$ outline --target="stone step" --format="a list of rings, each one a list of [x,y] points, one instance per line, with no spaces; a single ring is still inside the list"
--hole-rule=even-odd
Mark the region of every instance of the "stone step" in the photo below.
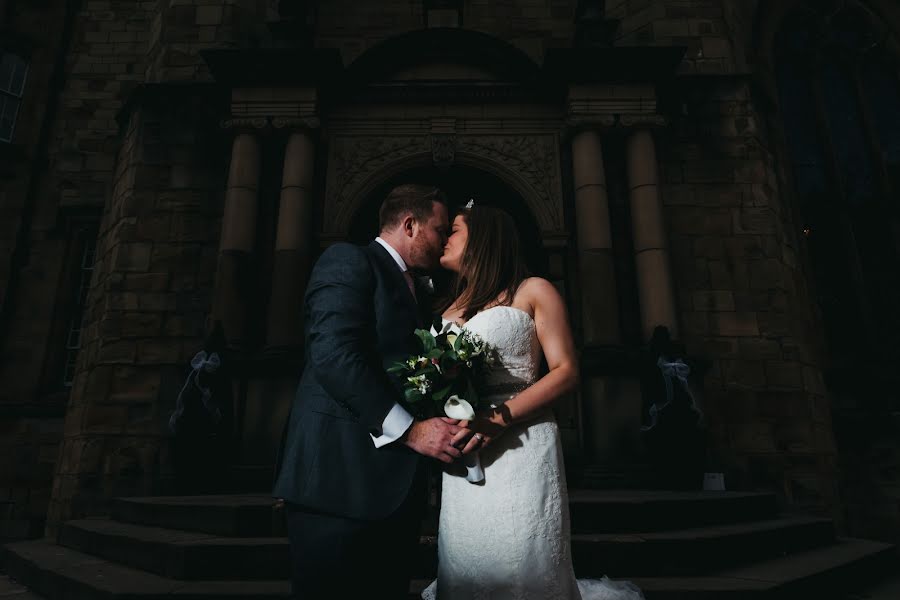
[[[105,518],[91,518],[65,522],[60,529],[57,542],[65,547],[169,578],[188,580],[221,579],[237,580],[280,579],[289,577],[290,568],[288,540],[284,537],[225,537],[207,533],[185,531],[125,523]]]
[[[725,566],[829,544],[835,538],[830,520],[807,517],[787,517],[774,520],[687,530],[636,534],[575,534],[572,541],[573,558],[577,571],[587,576],[657,574],[699,574]],[[61,527],[58,542],[66,547],[170,578],[192,580],[215,579],[269,579],[286,578],[289,574],[289,546],[285,537],[238,538],[136,525],[102,518],[68,521]],[[422,536],[413,571],[417,576],[434,576],[437,568],[437,537]]]
[[[717,572],[708,576],[654,577],[633,577],[629,579],[641,588],[646,600],[744,600],[751,598],[770,600],[794,600],[812,598],[819,600],[847,600],[860,598],[855,594],[862,587],[868,587],[888,573],[897,560],[896,549],[891,545],[865,540],[840,539],[828,546],[804,552],[754,563],[747,566]],[[431,582],[431,578],[413,580],[409,600],[419,599],[419,592]]]
[[[870,585],[897,563],[896,549],[891,545],[863,540],[840,539],[825,547],[717,572],[705,577],[637,577],[631,578],[644,592],[647,600],[736,600],[750,597],[771,599],[804,598],[839,598],[838,592],[847,584],[857,590],[861,584]],[[10,544],[4,548],[2,565],[5,571],[18,582],[48,600],[107,600],[111,598],[127,598],[131,600],[161,600],[165,597],[189,597],[194,600],[212,600],[216,598],[265,600],[290,597],[288,580],[250,581],[184,581],[167,578],[118,564],[42,540]],[[409,599],[415,598],[431,579],[413,580]]]
[[[284,534],[283,512],[272,508],[276,502],[271,496],[262,494],[235,494],[229,495],[174,496],[114,498],[111,504],[111,517],[118,521],[177,530],[200,532],[223,536],[250,537],[261,537]]]
[[[721,571],[709,576],[697,577],[636,577],[631,580],[640,587],[648,600],[714,600],[736,598],[796,599],[814,598],[818,600],[847,598],[846,592],[856,592],[885,576],[897,560],[896,546],[867,540],[839,538],[835,543],[824,547]]]
[[[41,600],[41,597],[31,592],[24,586],[6,576],[0,576],[0,600]]]
[[[776,517],[778,512],[776,497],[773,493],[741,492],[682,492],[643,490],[597,490],[575,489],[569,491],[572,532],[589,533],[642,532],[685,529],[696,527],[770,519]]]
[[[618,534],[572,534],[573,564],[580,577],[626,577],[642,575],[702,575],[726,567],[809,549],[833,543],[835,537],[833,524],[830,520],[812,517],[796,516],[757,522],[661,532]],[[435,575],[437,567],[437,537],[423,535],[417,574]]]
[[[569,490],[572,531],[580,533],[606,533],[678,529],[766,519],[777,517],[776,495],[769,493],[731,492],[673,492],[638,490],[574,490]],[[273,510],[274,500],[267,494],[179,496],[133,498],[117,498],[112,501],[111,515],[115,520],[137,524],[226,536],[261,537],[285,534],[283,511]]]
[[[586,577],[652,575],[656,576],[679,575],[702,575],[718,569],[770,557],[785,555],[831,544],[835,536],[832,520],[805,516],[790,516],[777,519],[670,531],[623,534],[573,534],[572,539],[573,560],[576,572]]]
[[[8,575],[48,600],[103,600],[118,599],[139,600],[162,600],[181,597],[193,600],[262,600],[290,598],[290,583],[286,580],[244,581],[227,580],[187,581],[168,578],[119,564],[43,540],[11,543],[3,548],[3,568]]]

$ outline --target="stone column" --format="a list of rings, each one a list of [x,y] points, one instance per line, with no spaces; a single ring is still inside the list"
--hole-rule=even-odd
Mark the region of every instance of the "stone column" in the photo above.
[[[650,131],[643,129],[631,134],[627,141],[627,164],[631,217],[642,328],[644,340],[649,340],[655,326],[662,325],[668,327],[673,339],[679,336],[677,324],[672,276],[667,245],[662,206],[659,194],[658,169],[654,140]]]
[[[584,345],[615,345],[620,343],[620,331],[608,201],[600,135],[597,131],[587,130],[576,134],[572,141],[573,170],[575,194],[579,276],[581,289],[581,316]]]
[[[258,202],[258,186],[260,174],[260,143],[256,132],[239,129],[234,138],[224,206],[213,305],[213,319],[221,320],[228,345],[232,347],[241,347],[246,341],[246,325],[248,296],[251,291],[250,277],[257,224]],[[231,125],[239,124],[232,120]]]
[[[600,134],[594,130],[584,130],[576,134],[572,140],[573,174],[575,193],[579,278],[581,290],[581,316],[584,346],[618,346],[621,341],[609,208]],[[613,439],[616,428],[616,417],[609,389],[618,379],[585,370],[582,384],[584,420],[582,432],[586,453],[595,461],[607,463],[614,458],[605,441]]]
[[[315,144],[308,130],[297,130],[289,134],[285,152],[282,185],[278,215],[272,286],[267,332],[267,347],[271,349],[278,348],[296,348],[302,346],[303,308],[303,297],[311,265],[311,249],[312,183],[315,154]]]

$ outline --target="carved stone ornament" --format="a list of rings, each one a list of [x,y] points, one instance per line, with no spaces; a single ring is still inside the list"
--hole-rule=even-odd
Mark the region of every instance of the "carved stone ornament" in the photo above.
[[[667,124],[666,118],[658,114],[624,114],[619,116],[619,123],[625,128],[633,128],[646,127],[650,128],[663,127]]]
[[[274,117],[271,121],[273,128],[280,130],[311,130],[320,128],[320,120],[316,117]]]
[[[559,141],[557,135],[511,135],[509,136],[494,136],[460,137],[458,151],[497,163],[521,180],[524,188],[532,190],[533,194],[522,194],[543,231],[560,231],[563,227],[561,192],[561,181],[559,165]]]
[[[264,129],[268,126],[269,122],[267,118],[263,117],[243,118],[233,118],[222,121],[221,126],[222,128],[227,130],[244,131],[253,130],[260,131]]]
[[[323,230],[324,235],[340,235],[349,231],[349,226],[364,197],[381,180],[401,173],[407,168],[431,159],[436,165],[449,160],[453,164],[464,164],[490,172],[506,181],[524,198],[542,231],[557,232],[563,229],[559,151],[559,138],[558,134],[491,136],[467,136],[446,134],[415,136],[339,136],[331,140]]]
[[[433,134],[431,137],[432,153],[432,157],[434,165],[439,168],[446,169],[453,165],[455,157],[456,145],[456,136],[449,134]]]
[[[325,209],[325,232],[348,232],[349,224],[359,203],[363,199],[359,197],[364,184],[371,178],[386,170],[389,165],[406,160],[417,155],[429,155],[431,150],[426,136],[362,136],[358,137],[342,136],[334,139],[331,143],[331,152]]]

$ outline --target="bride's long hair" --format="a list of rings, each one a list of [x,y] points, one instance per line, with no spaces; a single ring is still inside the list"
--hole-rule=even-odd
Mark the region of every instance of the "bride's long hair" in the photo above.
[[[445,300],[443,310],[449,307],[455,299],[460,307],[464,307],[463,318],[467,320],[497,300],[500,305],[510,305],[520,285],[530,275],[522,256],[517,228],[513,219],[508,213],[494,207],[476,206],[460,209],[457,214],[462,216],[468,228],[467,241],[461,257],[459,273],[451,279],[450,290],[452,297]]]

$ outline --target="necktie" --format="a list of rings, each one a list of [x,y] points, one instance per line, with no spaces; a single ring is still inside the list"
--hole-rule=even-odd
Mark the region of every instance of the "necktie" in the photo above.
[[[403,272],[403,274],[409,288],[410,292],[415,300],[417,301],[414,282],[411,274],[408,270]]]

